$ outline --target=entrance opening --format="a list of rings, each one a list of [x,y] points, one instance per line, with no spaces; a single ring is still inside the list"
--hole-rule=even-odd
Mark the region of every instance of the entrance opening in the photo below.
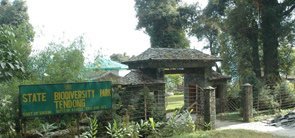
[[[196,85],[189,85],[189,112],[191,109],[194,114],[196,111],[196,98],[197,90]]]
[[[182,108],[184,104],[184,91],[183,87],[184,87],[183,79],[183,75],[181,74],[169,74],[165,75],[165,84],[166,102],[166,111],[169,111],[167,112],[178,110]]]

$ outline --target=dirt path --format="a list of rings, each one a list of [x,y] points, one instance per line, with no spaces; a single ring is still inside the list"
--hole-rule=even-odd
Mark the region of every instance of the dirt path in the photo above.
[[[215,126],[216,124],[216,130],[233,129],[243,129],[256,131],[261,132],[268,133],[279,136],[290,137],[295,138],[295,128],[281,127],[270,126],[265,122],[255,122],[247,123],[239,122],[235,122],[223,120],[216,120]],[[196,116],[193,113],[191,116],[194,121]],[[172,113],[168,113],[167,116],[167,118],[172,116]]]
[[[246,123],[237,122],[223,121],[217,120],[216,122],[216,126],[217,130],[232,129],[241,129],[252,130],[260,132],[270,133],[274,135],[288,137],[295,137],[295,128],[280,127],[270,126],[266,123],[262,122],[258,122]]]

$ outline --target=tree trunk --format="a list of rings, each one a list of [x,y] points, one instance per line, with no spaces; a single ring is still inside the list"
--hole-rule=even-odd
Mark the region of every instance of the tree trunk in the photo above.
[[[253,22],[253,26],[252,26],[250,35],[248,36],[250,43],[250,44],[252,48],[252,58],[253,70],[255,74],[255,75],[257,78],[261,78],[261,70],[259,54],[259,47],[258,38],[259,40],[258,35],[258,26],[255,20]]]
[[[214,42],[213,41],[215,40],[211,39],[207,39],[209,40],[209,44],[210,54],[214,56],[217,56],[217,53],[214,52],[213,45]],[[215,65],[214,65],[216,69],[216,72],[220,73],[221,74],[222,74],[221,70],[217,64],[216,62]]]
[[[278,10],[279,5],[277,1],[278,0],[262,0],[261,17],[262,22],[261,25],[262,31],[263,51],[264,74],[264,79],[268,85],[273,85],[280,80],[279,70],[278,51],[278,46],[279,46],[278,42],[278,38],[279,34],[278,34],[280,27],[280,23],[281,19],[279,13],[279,8]]]

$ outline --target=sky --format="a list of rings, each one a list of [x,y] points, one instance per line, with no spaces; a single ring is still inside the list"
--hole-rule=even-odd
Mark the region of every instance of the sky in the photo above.
[[[101,55],[109,56],[114,53],[127,53],[127,55],[137,55],[150,47],[149,36],[141,30],[136,30],[136,26],[138,21],[136,17],[136,13],[134,9],[134,0],[26,0],[28,8],[28,13],[30,18],[30,22],[33,26],[36,33],[33,44],[33,51],[37,52],[45,48],[48,44],[50,42],[70,41],[79,36],[84,36],[87,47],[86,45],[86,56],[93,57],[98,54],[99,50]],[[190,38],[191,42],[191,48],[202,49],[203,43],[198,43],[195,38]],[[202,7],[206,6],[207,0],[183,0],[184,2],[191,3],[199,2]]]

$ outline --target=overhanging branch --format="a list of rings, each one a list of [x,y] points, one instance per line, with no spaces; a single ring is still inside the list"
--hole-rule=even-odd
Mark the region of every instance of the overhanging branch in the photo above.
[[[292,6],[287,10],[283,12],[283,15],[286,16],[290,14],[295,8],[295,4]]]

